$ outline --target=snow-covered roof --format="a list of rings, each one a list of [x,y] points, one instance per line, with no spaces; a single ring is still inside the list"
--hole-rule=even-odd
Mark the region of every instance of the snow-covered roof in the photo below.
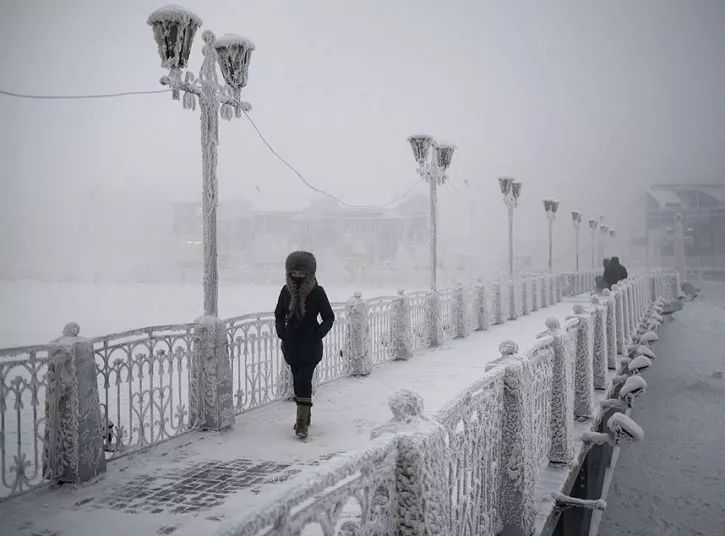
[[[147,24],[151,25],[155,23],[170,20],[184,24],[191,22],[197,26],[202,26],[202,19],[190,10],[174,4],[170,4],[159,8],[149,15],[147,20]]]
[[[670,190],[658,189],[649,189],[648,193],[658,204],[661,209],[667,206],[682,206],[682,201],[678,195],[674,192]]]
[[[239,46],[244,49],[255,50],[255,44],[249,39],[236,34],[228,33],[220,37],[215,39],[214,44],[214,48],[223,47]]]

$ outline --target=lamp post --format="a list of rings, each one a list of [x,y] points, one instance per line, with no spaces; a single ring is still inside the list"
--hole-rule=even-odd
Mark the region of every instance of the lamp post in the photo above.
[[[591,253],[592,269],[595,270],[597,269],[596,262],[596,233],[598,226],[598,221],[595,219],[589,219],[588,222],[591,234]]]
[[[553,223],[556,217],[556,213],[558,210],[559,202],[552,199],[545,199],[543,202],[547,220],[548,222],[548,270],[551,274],[553,265]]]
[[[674,250],[676,271],[680,274],[680,278],[684,281],[685,273],[685,246],[684,242],[685,238],[684,225],[684,220],[682,214],[679,213],[675,215],[674,242]]]
[[[572,223],[575,230],[575,245],[576,271],[579,272],[580,270],[579,255],[580,231],[582,219],[582,213],[578,211],[571,211]]]
[[[522,183],[517,181],[512,177],[499,177],[498,179],[501,192],[503,197],[503,201],[507,208],[508,216],[508,255],[509,277],[513,279],[514,269],[513,236],[514,209],[518,207],[518,202],[521,193]]]
[[[606,238],[608,237],[609,226],[603,223],[602,219],[600,217],[600,223],[599,227],[601,235],[601,238],[599,244],[599,257],[600,265],[602,264],[604,259],[606,258],[605,255]]]
[[[159,81],[172,89],[172,100],[179,100],[180,92],[184,92],[182,101],[184,109],[194,110],[198,99],[201,116],[202,173],[203,182],[202,203],[203,233],[202,237],[204,272],[203,280],[204,294],[204,315],[218,316],[217,225],[217,179],[216,175],[219,114],[223,119],[230,120],[234,116],[240,119],[242,112],[251,110],[249,103],[240,100],[241,89],[247,85],[248,70],[251,54],[255,47],[251,41],[238,35],[227,34],[217,39],[212,31],[207,30],[202,33],[204,58],[196,80],[192,72],[186,71],[182,80],[182,71],[186,68],[194,36],[203,21],[192,12],[178,6],[165,6],[153,12],[146,21],[152,28],[162,62],[161,66],[169,69],[169,74]],[[218,65],[226,84],[219,83],[217,73]]]
[[[455,148],[455,146],[443,144],[437,144],[433,138],[427,135],[415,135],[408,138],[416,161],[418,165],[418,174],[429,184],[430,196],[430,289],[435,292],[437,288],[436,280],[437,276],[437,186],[444,184],[447,179],[446,172],[450,165]]]

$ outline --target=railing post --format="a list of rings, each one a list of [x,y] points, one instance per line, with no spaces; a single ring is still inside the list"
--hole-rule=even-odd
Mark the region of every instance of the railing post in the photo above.
[[[439,346],[439,297],[437,291],[430,291],[426,296],[425,306],[426,322],[426,328],[428,336],[428,346],[432,348]]]
[[[539,277],[535,276],[531,276],[532,294],[532,311],[538,311],[540,308],[541,292],[539,284]]]
[[[192,356],[191,374],[192,378],[189,392],[190,422],[192,427],[199,427],[206,430],[221,430],[232,426],[235,422],[233,395],[233,386],[226,326],[225,322],[213,316],[201,316],[194,321],[200,327],[195,331],[200,335]]]
[[[489,311],[487,311],[486,290],[485,286],[481,279],[478,279],[476,288],[477,310],[478,319],[477,324],[479,330],[488,330],[490,327]]]
[[[494,284],[494,307],[495,309],[494,324],[500,324],[504,323],[503,306],[503,296],[501,282],[497,279]]]
[[[106,471],[103,436],[107,426],[100,405],[97,374],[93,346],[90,341],[79,336],[79,325],[73,321],[64,327],[63,336],[53,341],[54,347],[49,353],[45,406],[45,435],[43,443],[43,477],[59,483],[82,483]]]
[[[609,289],[604,289],[602,294],[606,310],[606,332],[607,368],[611,370],[616,370],[616,356],[619,350],[620,340],[620,336],[618,330],[616,299]]]
[[[455,334],[455,338],[463,338],[467,336],[466,308],[464,290],[462,283],[458,283],[455,289],[453,297],[453,317]]]
[[[551,317],[544,321],[548,331],[544,334],[553,337],[553,348],[554,352],[552,374],[551,405],[551,445],[549,458],[552,463],[569,463],[572,459],[574,454],[573,443],[573,422],[574,388],[568,379],[572,377],[570,367],[571,360],[567,357],[567,347],[565,343],[566,333],[562,330],[558,319]]]
[[[534,436],[530,412],[532,407],[530,383],[530,366],[527,360],[517,359],[518,347],[513,341],[503,341],[499,348],[502,354],[501,365],[505,367],[503,383],[503,401],[504,413],[502,426],[501,451],[498,484],[499,510],[503,527],[501,534],[508,536],[530,536],[533,532],[536,513],[535,498],[535,480],[537,471],[534,460],[533,446]]]
[[[529,297],[530,293],[529,284],[529,279],[525,277],[520,278],[520,283],[522,290],[522,301],[523,307],[522,313],[524,316],[530,314]]]
[[[574,377],[575,384],[574,389],[574,415],[577,420],[582,421],[591,418],[594,412],[593,407],[594,390],[593,377],[593,341],[594,319],[592,315],[584,310],[582,305],[573,305],[573,317],[579,319],[576,334],[576,355]]]
[[[412,354],[411,349],[412,334],[409,298],[405,294],[401,288],[393,303],[392,334],[392,345],[393,359],[400,360],[406,360],[410,358]]]
[[[593,296],[591,300],[594,309],[593,314],[594,319],[593,342],[592,369],[593,367],[593,389],[602,390],[606,389],[606,372],[608,368],[609,342],[607,330],[607,308],[601,304],[601,299],[597,296]]]
[[[396,434],[397,438],[398,459],[396,472],[397,518],[398,523],[396,535],[405,536],[435,536],[449,533],[450,521],[448,481],[445,474],[446,461],[448,454],[445,443],[445,430],[441,424],[424,416],[423,411],[423,400],[418,394],[408,390],[402,390],[391,397],[389,404],[394,418],[370,432],[372,440],[386,433]]]
[[[625,351],[625,329],[624,308],[624,304],[622,292],[617,284],[612,286],[612,293],[614,297],[615,305],[616,338],[616,349],[618,354],[623,355]]]
[[[346,358],[347,368],[351,376],[367,376],[372,372],[373,364],[367,302],[363,300],[360,292],[356,292],[353,298],[348,301],[346,308],[345,344],[343,354]]]
[[[520,313],[517,302],[516,295],[516,282],[513,280],[508,280],[510,304],[509,317],[510,320],[514,320],[518,318]]]

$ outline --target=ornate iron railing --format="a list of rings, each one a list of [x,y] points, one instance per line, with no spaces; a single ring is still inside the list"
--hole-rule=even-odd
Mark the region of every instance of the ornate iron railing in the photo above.
[[[376,365],[391,359],[391,354],[394,324],[393,321],[394,297],[383,297],[373,299],[368,301],[368,318],[371,341],[371,347],[373,362]]]
[[[449,534],[472,536],[483,534],[496,534],[499,501],[498,468],[501,464],[501,452],[502,432],[500,424],[503,418],[503,368],[498,368],[486,373],[483,379],[476,382],[438,412],[436,419],[446,430],[446,449],[448,456],[446,468],[450,518]]]
[[[418,351],[427,347],[429,336],[428,323],[426,315],[426,301],[429,294],[426,292],[416,292],[408,295],[409,301],[409,307],[411,319],[411,349],[413,352]]]
[[[45,428],[45,398],[46,378],[53,348],[51,345],[44,345],[2,349],[0,352],[0,502],[44,484],[42,463],[43,443]]]
[[[378,439],[362,451],[341,456],[330,461],[320,468],[312,478],[269,501],[266,505],[255,510],[234,526],[234,534],[246,536],[294,536],[302,534],[326,535],[331,534],[356,534],[385,535],[395,533],[397,496],[396,485],[397,439],[388,435]]]
[[[235,404],[235,412],[239,414],[250,409],[261,406],[287,396],[289,388],[288,371],[283,359],[280,343],[275,330],[275,321],[273,312],[251,315],[244,315],[226,320],[230,362],[232,373]]]
[[[190,393],[192,381],[192,363],[193,355],[204,329],[194,324],[156,326],[98,337],[92,339],[96,364],[101,408],[106,427],[106,452],[109,460],[156,444],[184,433],[195,426],[190,420]]]

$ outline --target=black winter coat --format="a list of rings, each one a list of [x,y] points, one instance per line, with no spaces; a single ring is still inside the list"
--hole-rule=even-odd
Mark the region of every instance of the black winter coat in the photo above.
[[[604,279],[607,285],[607,288],[611,289],[612,286],[620,281],[627,279],[628,275],[626,268],[622,265],[618,263],[610,262],[610,263],[604,272]]]
[[[322,286],[317,285],[310,292],[305,301],[305,314],[301,321],[294,316],[289,315],[291,296],[286,286],[282,288],[275,311],[275,325],[277,334],[282,342],[282,350],[285,361],[291,365],[315,366],[322,360],[323,348],[322,340],[332,328],[335,316],[327,296]],[[322,322],[318,322],[318,316],[322,318]]]

